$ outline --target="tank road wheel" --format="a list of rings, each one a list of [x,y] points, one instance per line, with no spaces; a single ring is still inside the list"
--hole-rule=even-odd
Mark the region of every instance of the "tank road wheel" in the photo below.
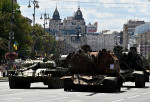
[[[113,93],[117,92],[117,85],[113,84],[115,85],[111,85],[109,88],[109,92]]]
[[[50,84],[51,88],[55,89],[58,88],[57,79],[58,78],[53,78],[53,80],[52,78],[50,82],[52,82]]]
[[[52,80],[52,84],[54,89],[58,88],[57,87],[57,79],[56,78]]]
[[[25,89],[29,89],[31,85],[29,82],[25,82],[27,83],[24,83],[24,87]]]
[[[50,77],[48,77],[48,87],[49,89],[53,89],[53,85],[52,82],[53,84],[53,79]]]
[[[145,87],[145,81],[144,77],[135,77],[135,87],[140,88]]]
[[[11,80],[9,80],[9,85],[10,89],[15,89],[16,88],[16,84],[15,81]]]
[[[18,88],[17,82],[11,77],[9,77],[9,85],[10,89],[14,89]]]
[[[64,82],[64,91],[71,91],[71,81],[69,79],[65,79]]]
[[[60,88],[63,88],[64,86],[64,80],[60,80]]]
[[[109,90],[108,91],[112,93],[119,92],[121,91],[121,87],[120,84],[114,81],[115,82],[113,82],[109,85],[112,85],[108,88]]]
[[[61,80],[58,79],[58,88],[59,88],[63,87],[61,85]]]
[[[149,74],[146,73],[145,76],[145,82],[149,82]]]
[[[121,86],[118,85],[117,87],[117,91],[120,92],[121,90]]]

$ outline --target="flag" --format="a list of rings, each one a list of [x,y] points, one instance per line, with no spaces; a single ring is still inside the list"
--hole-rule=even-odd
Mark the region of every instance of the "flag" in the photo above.
[[[37,56],[37,48],[35,51],[35,52]]]
[[[16,41],[13,45],[14,49],[17,50],[17,44]]]

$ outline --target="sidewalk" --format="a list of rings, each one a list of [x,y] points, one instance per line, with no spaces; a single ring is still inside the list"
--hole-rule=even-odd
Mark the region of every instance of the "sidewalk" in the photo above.
[[[7,82],[8,80],[8,78],[6,77],[0,77],[0,82]]]

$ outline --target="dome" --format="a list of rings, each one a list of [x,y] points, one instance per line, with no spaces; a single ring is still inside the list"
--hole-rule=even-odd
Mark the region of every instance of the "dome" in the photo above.
[[[74,16],[74,20],[84,20],[83,17],[82,13],[79,7],[78,9]]]
[[[57,9],[57,6],[53,14],[53,18],[51,19],[56,20],[61,20],[60,17],[59,13]]]

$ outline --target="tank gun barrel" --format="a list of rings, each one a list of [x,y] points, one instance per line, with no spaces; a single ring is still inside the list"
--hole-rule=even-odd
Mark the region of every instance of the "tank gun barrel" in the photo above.
[[[38,68],[40,63],[34,63],[34,64],[26,68],[21,69],[21,71],[26,71],[32,69],[34,70]]]

